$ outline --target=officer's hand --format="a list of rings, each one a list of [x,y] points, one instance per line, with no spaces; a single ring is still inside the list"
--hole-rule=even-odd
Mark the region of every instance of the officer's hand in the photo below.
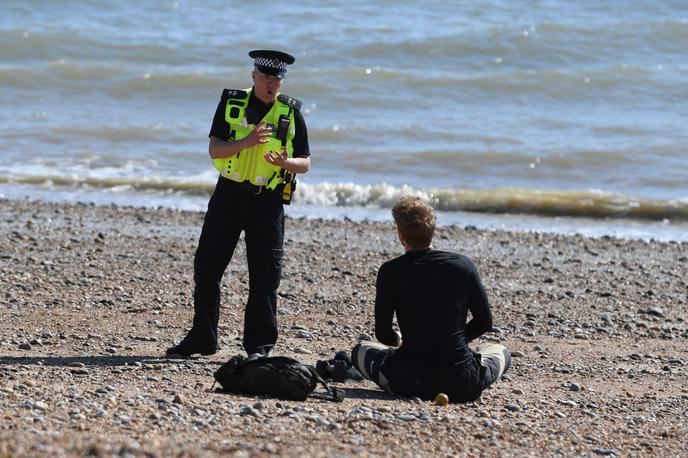
[[[272,129],[266,126],[265,121],[261,121],[249,134],[244,140],[246,142],[247,148],[250,147],[268,142],[268,140],[272,135]]]
[[[288,160],[287,152],[285,146],[282,153],[272,152],[268,152],[264,154],[265,161],[269,163],[280,167],[284,167]]]

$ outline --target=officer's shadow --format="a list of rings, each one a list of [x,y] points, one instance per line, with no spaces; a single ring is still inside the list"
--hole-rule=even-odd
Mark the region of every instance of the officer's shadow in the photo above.
[[[103,366],[107,367],[126,366],[135,366],[147,364],[176,364],[180,363],[205,364],[217,364],[218,362],[200,358],[171,359],[156,355],[119,356],[115,355],[92,356],[84,355],[82,356],[6,356],[0,357],[0,366],[25,365],[29,366],[33,365],[51,367],[64,367],[71,368],[80,367],[79,363],[86,367],[96,367]]]

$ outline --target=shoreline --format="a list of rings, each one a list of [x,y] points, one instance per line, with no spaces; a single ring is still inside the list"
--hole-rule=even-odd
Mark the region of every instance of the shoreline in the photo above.
[[[3,240],[0,244],[0,277],[5,288],[0,299],[0,319],[5,323],[0,342],[0,456],[112,454],[124,450],[135,456],[204,455],[419,455],[455,454],[497,456],[550,455],[679,455],[688,453],[683,439],[688,433],[688,389],[682,385],[688,374],[688,294],[688,244],[542,233],[475,230],[456,226],[438,228],[434,247],[464,253],[476,263],[491,303],[497,330],[483,339],[501,342],[515,353],[506,380],[495,384],[475,403],[445,407],[390,398],[369,382],[336,384],[349,394],[342,405],[311,399],[302,403],[222,394],[211,391],[213,370],[239,352],[247,278],[243,243],[239,244],[223,280],[220,326],[221,352],[210,357],[175,360],[161,358],[165,348],[180,338],[191,323],[192,263],[203,214],[198,212],[84,204],[57,204],[1,199]],[[352,347],[362,332],[372,335],[375,273],[381,263],[401,254],[392,223],[290,218],[286,220],[284,268],[278,303],[280,339],[272,354],[292,356],[309,365]],[[310,332],[312,339],[299,338],[300,329]]]
[[[474,227],[480,230],[512,233],[517,232],[528,232],[566,235],[579,235],[592,238],[612,237],[627,240],[637,240],[688,243],[688,222],[662,221],[626,218],[601,218],[566,216],[547,216],[532,214],[509,214],[437,210],[439,227]],[[190,196],[151,195],[144,193],[103,193],[102,189],[90,191],[56,188],[51,191],[29,194],[22,193],[13,188],[6,188],[0,198],[12,201],[46,203],[58,205],[72,205],[76,201],[81,205],[112,206],[153,210],[164,208],[175,211],[204,212],[210,195]],[[323,206],[306,204],[300,205],[300,200],[294,205],[285,207],[287,216],[296,219],[333,220],[339,222],[389,222],[390,209],[386,208],[362,206]]]

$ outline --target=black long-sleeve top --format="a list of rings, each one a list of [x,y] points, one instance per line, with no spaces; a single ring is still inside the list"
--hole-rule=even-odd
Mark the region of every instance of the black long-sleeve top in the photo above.
[[[476,268],[469,258],[459,254],[429,249],[411,251],[382,265],[378,273],[376,291],[375,314],[375,335],[382,344],[394,346],[399,345],[399,336],[392,327],[395,312],[403,343],[398,354],[428,362],[447,363],[461,363],[473,356],[467,343],[492,328],[492,316],[489,303]],[[471,321],[466,323],[469,309],[473,317]]]

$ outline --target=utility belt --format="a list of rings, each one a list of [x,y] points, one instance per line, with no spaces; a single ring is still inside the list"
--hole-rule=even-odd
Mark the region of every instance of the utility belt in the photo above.
[[[281,196],[282,203],[288,205],[290,204],[296,185],[296,180],[292,180],[290,183],[280,184],[274,189],[270,189],[266,186],[261,186],[255,185],[248,180],[242,182],[238,182],[227,178],[220,175],[220,180],[227,186],[231,188],[240,190],[248,194],[255,195],[265,195],[271,197]]]

